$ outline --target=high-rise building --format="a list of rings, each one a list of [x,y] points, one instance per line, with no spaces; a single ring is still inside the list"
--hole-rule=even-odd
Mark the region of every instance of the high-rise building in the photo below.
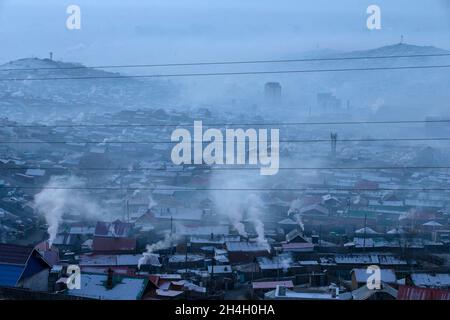
[[[342,103],[340,99],[336,98],[333,93],[318,93],[317,96],[317,101],[318,109],[322,111],[335,111],[341,108]]]
[[[280,83],[276,82],[267,82],[265,85],[264,91],[265,97],[265,101],[268,103],[279,103],[281,100],[281,87]]]

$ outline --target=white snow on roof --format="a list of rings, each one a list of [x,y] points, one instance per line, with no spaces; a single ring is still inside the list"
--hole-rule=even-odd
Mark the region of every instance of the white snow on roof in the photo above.
[[[335,257],[335,262],[339,264],[378,264],[379,260],[377,255],[339,255]]]
[[[421,287],[431,287],[435,288],[444,287],[449,287],[450,285],[450,274],[435,274],[417,273],[413,273],[412,275],[411,273],[411,278],[415,285]]]
[[[83,266],[131,266],[138,265],[138,262],[142,255],[125,254],[121,255],[94,255],[92,256],[88,255],[84,255],[80,256],[79,264]],[[155,254],[151,254],[149,259],[143,264],[148,265],[160,265],[159,260],[159,255]]]
[[[423,224],[423,226],[427,226],[438,227],[444,226],[443,225],[435,221],[430,221],[428,222]]]
[[[217,265],[213,266],[208,266],[208,273],[212,273],[214,270],[214,274],[221,274],[228,273],[232,273],[232,269],[231,266],[227,265]]]
[[[45,170],[39,169],[27,169],[25,173],[26,175],[35,176],[44,176],[46,172]]]
[[[97,299],[112,300],[135,300],[140,299],[142,293],[145,288],[146,283],[146,279],[138,278],[132,278],[124,277],[119,279],[112,289],[107,289],[105,285],[107,279],[107,275],[93,274],[89,274],[81,273],[81,289],[69,289],[67,294],[74,296]]]
[[[388,283],[396,283],[397,280],[394,271],[389,269],[380,269],[381,277],[381,281]],[[352,271],[354,274],[357,282],[359,283],[363,282],[367,282],[367,280],[372,274],[371,272],[367,273],[367,269],[353,269]]]
[[[378,234],[378,233],[369,227],[364,227],[366,228],[362,228],[355,231],[356,234],[365,234],[363,233],[370,234]]]
[[[226,245],[228,251],[231,252],[241,252],[260,251],[267,251],[267,247],[262,244],[255,242],[227,242]]]

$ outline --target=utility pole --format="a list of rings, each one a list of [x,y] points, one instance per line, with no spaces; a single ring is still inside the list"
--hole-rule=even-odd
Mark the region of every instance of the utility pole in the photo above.
[[[213,255],[211,262],[211,268],[210,285],[210,289],[213,293],[215,291],[214,278],[214,270],[215,262],[215,258]]]
[[[277,267],[277,281],[279,281],[280,272],[279,268],[280,270],[279,261],[279,252],[277,248],[274,250],[276,251]]]
[[[363,250],[365,253],[366,249],[366,238],[367,222],[367,212],[365,211],[364,221],[364,225],[363,242]]]
[[[320,224],[319,227],[319,242],[318,240],[319,252],[321,248],[322,230],[322,224]]]
[[[172,234],[173,230],[172,226],[173,224],[173,216],[171,213],[170,224],[170,252],[172,255],[173,251],[173,232]]]
[[[256,257],[254,257],[252,265],[252,266],[251,270],[252,268],[251,279],[253,283],[254,280],[254,273],[256,270],[256,265],[257,261]]]
[[[331,152],[333,159],[336,155],[337,138],[337,133],[330,132],[331,146]]]
[[[187,279],[188,271],[188,236],[186,236],[185,239],[185,247],[186,245],[185,252],[185,276]]]

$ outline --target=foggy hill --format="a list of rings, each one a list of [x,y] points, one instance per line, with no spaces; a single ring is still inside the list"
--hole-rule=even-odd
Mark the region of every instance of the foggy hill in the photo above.
[[[9,62],[0,66],[0,106],[14,106],[17,111],[46,112],[50,110],[54,112],[58,110],[63,112],[78,111],[115,111],[129,107],[137,108],[164,101],[169,97],[174,95],[176,90],[174,85],[167,81],[161,80],[137,79],[130,78],[122,79],[106,79],[41,80],[28,81],[32,79],[54,78],[91,77],[106,77],[117,76],[121,74],[97,69],[85,68],[80,64],[55,61],[49,59],[27,58]],[[17,81],[11,81],[7,79],[28,79]]]
[[[106,112],[145,107],[166,107],[170,105],[188,105],[197,106],[205,103],[213,108],[219,108],[230,101],[239,101],[231,105],[232,111],[240,111],[244,107],[262,103],[264,82],[277,80],[282,86],[282,98],[285,104],[292,106],[292,113],[311,107],[314,114],[317,103],[316,96],[322,92],[333,92],[341,101],[344,109],[348,100],[354,108],[351,114],[359,110],[367,111],[385,119],[390,117],[398,118],[397,112],[409,112],[411,117],[429,115],[448,115],[450,96],[450,68],[335,72],[258,75],[247,76],[200,77],[165,79],[111,79],[36,81],[1,81],[3,79],[27,79],[55,77],[59,78],[74,77],[104,77],[115,76],[119,74],[97,69],[84,68],[79,64],[55,61],[48,59],[27,58],[13,61],[0,66],[0,109],[14,119],[28,120],[30,116],[39,118],[43,116],[92,111],[99,112]],[[285,64],[267,64],[256,66],[234,66],[208,67],[198,69],[177,69],[169,73],[196,72],[270,70],[336,69],[434,65],[450,65],[450,55],[439,57],[424,57],[323,61],[308,61]],[[311,58],[358,57],[441,54],[450,52],[433,46],[421,46],[402,43],[367,50],[347,52],[338,52],[330,49],[313,51],[301,54],[290,54],[277,59]],[[39,70],[18,70],[30,68],[42,68]],[[127,70],[132,74],[140,70]],[[290,117],[296,114],[284,113]],[[161,73],[168,72],[161,68]]]

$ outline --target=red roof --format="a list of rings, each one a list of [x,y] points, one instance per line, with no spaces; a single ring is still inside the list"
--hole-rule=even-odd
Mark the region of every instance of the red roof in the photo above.
[[[148,277],[150,282],[152,282],[158,289],[159,287],[160,277],[156,275],[151,275]]]
[[[292,281],[290,280],[288,281],[272,281],[256,282],[252,282],[252,285],[253,289],[274,289],[278,286],[282,286],[288,288],[293,288],[294,286]]]
[[[136,239],[134,238],[123,237],[119,238],[105,237],[94,237],[93,244],[93,252],[109,252],[114,251],[112,252],[123,251],[134,251],[136,248]]]
[[[132,227],[132,224],[130,223],[123,222],[117,219],[113,222],[104,222],[98,221],[95,230],[95,236],[99,236],[120,237],[126,237],[130,231]]]
[[[31,247],[9,244],[0,244],[0,263],[11,264],[21,265],[25,265],[29,257],[35,248]]]
[[[397,298],[399,300],[450,300],[450,291],[446,290],[427,288],[423,288],[417,287],[400,285]]]

